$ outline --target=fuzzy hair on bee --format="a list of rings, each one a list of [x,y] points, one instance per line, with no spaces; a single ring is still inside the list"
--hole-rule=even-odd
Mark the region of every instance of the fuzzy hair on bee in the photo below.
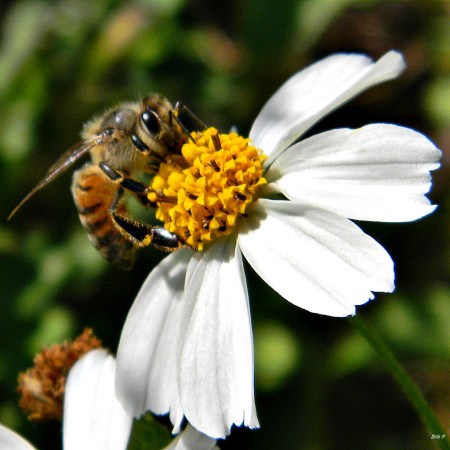
[[[89,155],[91,159],[74,172],[71,189],[74,202],[82,224],[91,242],[104,258],[112,264],[123,269],[132,268],[136,249],[149,245],[165,251],[171,251],[185,245],[184,241],[178,236],[159,226],[142,223],[130,218],[124,196],[125,192],[131,192],[145,208],[153,206],[148,199],[149,187],[136,178],[143,174],[155,174],[162,162],[170,163],[172,159],[180,156],[182,147],[190,138],[190,132],[203,130],[207,127],[183,104],[179,103],[174,106],[165,98],[157,94],[151,94],[136,102],[124,102],[87,122],[81,133],[82,140],[63,154],[50,168],[44,177],[18,205],[9,216],[8,221],[35,194],[83,157]]]

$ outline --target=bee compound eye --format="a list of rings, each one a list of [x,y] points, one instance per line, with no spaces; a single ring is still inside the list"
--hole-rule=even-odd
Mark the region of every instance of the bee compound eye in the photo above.
[[[159,118],[156,112],[154,111],[150,108],[146,108],[146,110],[142,113],[141,114],[141,119],[143,124],[150,134],[156,134],[160,132],[161,127]]]

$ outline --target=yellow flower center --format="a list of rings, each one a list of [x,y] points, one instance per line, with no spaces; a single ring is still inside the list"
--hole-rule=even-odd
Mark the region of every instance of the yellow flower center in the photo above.
[[[182,146],[182,157],[173,156],[167,163],[162,163],[151,184],[152,191],[147,198],[157,205],[156,218],[162,221],[167,230],[178,235],[187,245],[199,251],[203,250],[205,245],[221,236],[230,234],[237,224],[239,217],[245,214],[247,206],[256,199],[256,195],[260,186],[266,183],[263,173],[263,162],[266,158],[261,151],[249,144],[249,139],[245,139],[236,133],[220,134],[212,127],[204,131],[191,133],[192,140]]]

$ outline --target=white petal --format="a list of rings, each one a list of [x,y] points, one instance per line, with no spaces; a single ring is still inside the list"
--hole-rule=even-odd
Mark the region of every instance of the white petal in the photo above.
[[[392,260],[385,250],[375,241],[349,220],[328,212],[287,201],[260,200],[249,213],[250,217],[243,223],[239,233],[239,245],[245,257],[261,278],[282,296],[291,302],[309,311],[331,316],[346,316],[355,313],[354,306],[362,304],[373,297],[372,291],[391,292],[394,287],[394,276]]]
[[[0,449],[9,450],[37,450],[29,442],[24,439],[19,435],[10,429],[0,424]]]
[[[116,397],[114,391],[115,367],[115,359],[103,350],[98,349],[91,351],[78,361],[70,371],[66,384],[64,402],[63,432],[64,450],[126,450],[132,423],[132,417],[126,413],[121,404]]]
[[[430,171],[439,167],[438,161],[442,153],[425,136],[410,129],[389,124],[372,124],[356,130],[344,129],[333,130],[311,137],[287,149],[274,163],[267,173],[268,181],[274,181],[280,191],[284,193],[289,199],[319,207],[353,219],[397,222],[415,220],[431,212],[435,209],[424,195],[429,191],[431,184]]]
[[[216,439],[211,438],[201,433],[190,425],[188,424],[185,430],[173,440],[171,444],[163,450],[208,450],[219,449],[215,446],[216,442]]]
[[[265,152],[269,156],[268,165],[276,158],[278,154],[291,144],[317,121],[344,103],[370,87],[398,76],[405,69],[405,63],[400,53],[391,50],[375,63],[368,56],[357,54],[340,54],[332,55],[302,70],[289,79],[267,102],[257,117],[250,132],[250,136],[254,144]]]
[[[255,409],[253,387],[253,346],[248,297],[241,255],[236,246],[236,241],[234,235],[217,241],[203,254],[198,254],[191,260],[186,280],[185,304],[181,324],[181,341],[183,345],[180,351],[180,378],[179,383],[183,410],[188,421],[201,432],[213,438],[225,437],[233,424],[239,425],[243,424],[252,428],[259,426]]]
[[[116,388],[118,396],[131,414],[138,417],[148,410],[158,414],[170,413],[171,420],[175,427],[174,432],[178,432],[183,416],[179,397],[176,365],[177,349],[179,342],[180,316],[183,304],[182,299],[186,270],[192,251],[180,250],[166,257],[149,275],[130,310],[122,332],[117,355],[117,367]]]

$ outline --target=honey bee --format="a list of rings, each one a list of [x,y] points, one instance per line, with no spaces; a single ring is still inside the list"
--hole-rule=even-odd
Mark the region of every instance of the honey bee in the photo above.
[[[45,176],[11,213],[9,219],[37,192],[64,172],[74,163],[85,155],[90,154],[90,160],[80,169],[74,172],[71,191],[82,224],[86,231],[91,242],[104,258],[114,265],[124,269],[132,268],[136,248],[151,244],[159,249],[171,251],[185,244],[181,238],[159,226],[148,225],[129,218],[124,196],[125,191],[129,191],[145,206],[153,206],[147,198],[149,190],[148,186],[134,177],[143,173],[155,174],[162,162],[170,163],[177,158],[181,158],[181,148],[190,138],[190,131],[202,131],[206,126],[186,107],[178,102],[174,108],[168,100],[157,94],[152,94],[137,102],[124,103],[93,119],[84,126],[82,133],[82,141],[64,153],[50,168]]]

